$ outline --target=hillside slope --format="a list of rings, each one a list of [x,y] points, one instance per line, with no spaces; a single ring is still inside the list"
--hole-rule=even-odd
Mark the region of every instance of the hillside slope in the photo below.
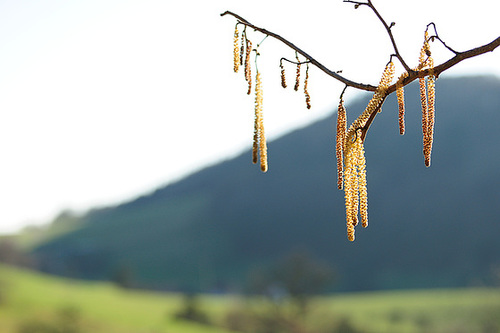
[[[500,175],[498,168],[500,157],[499,139],[492,135],[500,122],[500,80],[493,77],[471,77],[456,79],[438,79],[437,84],[437,102],[435,138],[431,168],[425,168],[423,160],[418,86],[412,85],[406,88],[407,128],[405,136],[399,136],[397,125],[397,107],[394,96],[388,99],[369,132],[365,146],[367,162],[370,226],[364,230],[358,228],[355,243],[346,240],[343,192],[337,190],[334,150],[334,116],[285,136],[269,144],[269,171],[264,175],[251,162],[250,153],[208,168],[155,192],[119,206],[91,211],[83,217],[82,228],[48,241],[34,250],[42,270],[56,274],[92,279],[110,279],[125,270],[133,277],[135,286],[182,290],[243,289],[253,271],[276,263],[293,251],[307,251],[312,257],[326,261],[338,274],[336,289],[346,291],[397,288],[449,287],[491,282],[491,269],[500,263],[499,223]],[[365,99],[348,106],[348,118],[362,111],[367,103]]]

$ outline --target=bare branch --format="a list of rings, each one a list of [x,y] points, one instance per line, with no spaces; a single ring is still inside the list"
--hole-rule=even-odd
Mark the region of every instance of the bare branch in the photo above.
[[[450,59],[432,69],[428,69],[416,71],[411,69],[405,62],[399,52],[391,31],[392,23],[389,27],[380,15],[370,0],[364,2],[348,0],[344,0],[344,2],[353,3],[358,7],[362,5],[370,7],[385,27],[391,40],[395,53],[391,57],[396,56],[408,73],[408,74],[401,83],[403,87],[409,84],[418,78],[426,77],[432,74],[437,78],[441,73],[462,61],[494,50],[500,46],[500,37],[485,45],[463,52],[457,52],[445,44],[441,39],[438,34],[434,23],[430,23],[427,28],[432,25],[436,34],[428,38],[430,40],[437,39],[449,50],[456,55]],[[304,51],[289,41],[277,34],[262,28],[255,26],[240,16],[227,10],[220,16],[230,15],[236,18],[239,24],[242,24],[273,38],[277,39],[307,59],[304,63],[311,63],[330,76],[338,80],[348,86],[367,91],[376,91],[378,87],[371,85],[354,82],[339,75],[340,71],[335,72],[327,68]],[[362,129],[362,140],[364,140],[368,130],[378,112],[373,112],[365,125]],[[388,87],[385,95],[377,109],[380,109],[386,97],[396,90],[396,82]],[[282,58],[280,62],[284,60],[294,63],[295,62]]]
[[[496,39],[488,44],[463,52],[459,52],[452,58],[440,65],[431,69],[427,69],[419,71],[413,71],[409,72],[407,77],[402,81],[402,86],[405,86],[418,78],[426,77],[432,74],[437,78],[440,74],[453,66],[466,59],[470,58],[489,52],[491,52],[500,46],[500,36]],[[364,141],[368,130],[378,112],[373,112],[365,125],[362,129],[362,140]],[[385,97],[380,104],[381,107],[385,98],[396,90],[396,83],[395,83],[387,88]]]
[[[279,40],[289,47],[297,52],[310,61],[310,63],[314,65],[324,72],[328,75],[334,78],[347,85],[361,90],[370,91],[375,91],[378,87],[367,84],[364,84],[352,81],[340,75],[335,71],[329,69],[304,51],[296,46],[292,43],[286,39],[277,34],[262,28],[256,26],[252,24],[245,19],[238,15],[229,11],[227,11],[223,13],[222,12],[221,16],[230,15],[236,18],[240,23],[252,28],[255,30]]]
[[[374,91],[378,88],[373,85],[360,83],[352,81],[340,75],[338,71],[333,71],[327,68],[307,53],[289,41],[277,34],[262,28],[255,26],[242,17],[229,11],[225,11],[221,16],[230,15],[234,17],[242,24],[273,38],[277,39],[310,61],[310,62],[328,75],[342,82],[348,86],[367,91]],[[492,51],[500,45],[500,37],[488,44],[463,52],[458,52],[445,45],[436,33],[434,37],[441,41],[441,43],[456,55],[447,61],[435,67],[433,70],[434,75],[438,76],[444,71],[464,60],[473,57]],[[402,82],[403,87],[420,77],[428,76],[430,72],[429,69],[419,71],[407,70],[409,74]],[[375,8],[371,4],[371,0],[367,3],[347,0],[343,0],[346,2],[369,6],[379,16]],[[395,56],[401,61],[403,57],[400,56],[395,43],[393,43],[395,50]],[[396,90],[396,85],[394,84],[388,88],[387,93],[390,94]],[[393,40],[392,34],[389,27],[382,18],[381,20]],[[404,60],[400,63],[404,64]]]
[[[432,73],[437,77],[443,72],[449,69],[460,62],[469,58],[475,57],[493,51],[500,46],[500,37],[487,44],[467,51],[462,52],[458,52],[454,57],[443,63],[437,66],[432,69]],[[425,77],[431,74],[431,70],[429,69],[418,71],[414,71],[410,72],[408,76],[403,80],[402,85],[405,86],[418,78]],[[392,84],[387,90],[387,94],[393,93],[396,89],[396,84]]]

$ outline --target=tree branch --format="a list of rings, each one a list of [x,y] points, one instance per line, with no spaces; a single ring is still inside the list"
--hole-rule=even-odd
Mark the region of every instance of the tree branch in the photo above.
[[[221,16],[230,15],[236,18],[240,24],[247,26],[268,36],[270,36],[280,41],[303,56],[311,63],[328,75],[351,87],[366,91],[374,91],[378,88],[373,85],[360,83],[352,81],[342,76],[337,72],[329,69],[304,51],[291,42],[279,35],[263,28],[254,25],[239,15],[229,11],[227,11],[221,14]],[[437,77],[443,72],[462,61],[466,59],[480,55],[494,50],[500,46],[500,36],[490,43],[464,52],[460,52],[452,51],[457,54],[447,61],[433,68],[433,74]],[[402,86],[405,86],[418,78],[427,76],[431,73],[429,69],[418,71],[411,70],[408,66],[408,76],[402,81]],[[395,41],[389,28],[385,22],[379,15],[375,8],[371,4],[371,0],[367,3],[346,0],[346,2],[369,6],[381,20],[388,31],[392,41]],[[393,42],[396,56],[406,68],[405,63],[398,51],[395,42]],[[396,89],[396,84],[392,84],[387,90],[387,94],[393,93]]]
[[[449,69],[460,62],[469,58],[475,57],[493,51],[500,46],[500,37],[487,44],[464,52],[459,52],[453,57],[447,61],[437,66],[432,69],[427,69],[419,71],[414,71],[410,72],[408,76],[403,80],[402,85],[405,86],[418,78],[426,77],[431,74],[431,73],[437,77],[443,72]],[[390,85],[387,90],[387,94],[393,93],[396,89],[396,84]]]
[[[264,34],[272,37],[279,40],[289,47],[297,52],[310,61],[310,63],[314,65],[324,72],[328,75],[349,86],[359,89],[367,91],[375,91],[378,87],[367,84],[364,84],[352,81],[340,75],[336,72],[329,69],[304,51],[286,39],[277,34],[262,28],[256,26],[252,24],[245,19],[238,15],[229,11],[220,14],[221,16],[230,15],[236,18],[240,23]]]
[[[462,52],[458,52],[452,49],[443,42],[438,35],[434,23],[430,23],[427,27],[432,24],[437,35],[429,37],[430,41],[434,38],[439,40],[445,47],[456,55],[443,63],[431,69],[426,69],[417,71],[410,68],[403,59],[399,52],[391,30],[392,24],[388,26],[384,19],[380,15],[370,0],[365,0],[368,2],[364,2],[349,0],[344,0],[344,2],[353,3],[358,7],[362,5],[369,6],[384,26],[391,40],[395,53],[391,56],[396,56],[404,67],[408,74],[401,83],[403,87],[409,84],[418,78],[422,78],[432,74],[437,78],[440,74],[462,61],[494,50],[500,46],[500,36],[491,42],[482,46]],[[367,91],[376,91],[377,87],[372,85],[355,82],[350,80],[327,68],[304,51],[286,39],[277,34],[260,27],[255,26],[242,17],[229,11],[225,11],[221,16],[230,15],[236,18],[239,23],[252,28],[255,30],[272,37],[280,41],[307,59],[305,62],[311,63],[330,76],[343,83],[347,86]],[[368,130],[387,96],[396,91],[396,82],[387,88],[385,95],[375,112],[373,112],[365,125],[362,129],[362,140],[364,141]]]

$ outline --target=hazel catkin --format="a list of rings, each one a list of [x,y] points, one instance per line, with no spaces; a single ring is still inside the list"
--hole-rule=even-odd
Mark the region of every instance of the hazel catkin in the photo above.
[[[405,113],[404,92],[404,88],[402,82],[404,79],[408,74],[409,73],[405,72],[399,78],[396,84],[396,92],[398,104],[398,118],[400,136],[405,134]]]
[[[301,64],[297,56],[297,58],[296,77],[294,89],[295,91],[299,91],[298,90],[300,83],[300,72]]]
[[[260,163],[261,171],[266,172],[268,168],[267,157],[267,146],[265,134],[264,130],[263,115],[263,98],[261,76],[258,70],[256,74],[255,95],[255,119],[254,132],[253,155],[253,159],[254,163],[257,163],[257,157],[256,151],[258,147],[260,158]]]
[[[248,83],[248,88],[247,92],[248,96],[251,93],[252,85],[251,68],[250,59],[252,48],[252,42],[248,39],[246,39],[246,43],[245,72],[245,78]]]
[[[304,90],[306,105],[307,109],[310,109],[311,107],[310,99],[311,100],[308,90],[309,69],[309,65],[307,63],[306,70],[304,84]]]
[[[345,197],[347,234],[349,241],[354,241],[355,237],[355,227],[358,223],[358,211],[361,218],[362,226],[367,228],[368,224],[368,209],[366,171],[366,161],[364,153],[363,141],[362,137],[363,129],[372,113],[379,109],[385,98],[387,89],[393,78],[395,70],[394,64],[390,61],[386,66],[383,72],[379,85],[372,98],[363,112],[351,125],[343,138],[343,158],[344,162],[343,173],[343,185]],[[339,130],[337,130],[337,138],[339,135]],[[337,124],[338,128],[342,125]],[[340,112],[342,102],[339,108]]]
[[[245,30],[244,30],[241,35],[241,43],[239,55],[240,55],[240,66],[243,66],[244,62],[245,47],[246,43],[246,35]]]
[[[280,62],[281,76],[281,84],[283,88],[286,88],[287,87],[285,74],[285,70],[282,62]]]
[[[391,60],[386,66],[383,72],[382,77],[376,90],[364,111],[351,125],[348,130],[347,136],[352,135],[352,132],[360,128],[364,127],[370,116],[374,111],[379,109],[385,98],[386,94],[386,90],[393,78],[395,70],[394,64]]]
[[[235,28],[233,40],[233,69],[235,73],[237,73],[239,69],[240,63],[240,57],[239,38],[239,34],[238,27],[236,24]]]
[[[427,98],[427,94],[425,82],[425,78],[419,78],[419,88],[421,104],[422,118],[422,128],[423,140],[424,152],[424,156],[426,156],[426,146],[428,130],[428,117]]]
[[[427,106],[428,110],[427,115],[427,131],[426,136],[424,139],[424,160],[426,167],[429,167],[431,163],[431,156],[433,141],[435,114],[435,78],[433,74],[428,76],[427,81],[428,95]]]
[[[354,241],[354,228],[358,223],[358,211],[361,218],[362,226],[367,228],[368,224],[368,213],[366,171],[366,160],[365,160],[363,144],[361,137],[361,130],[359,129],[346,138],[346,146],[344,154],[345,161],[344,176],[345,205],[346,207],[346,219],[348,239]]]
[[[343,99],[341,97],[339,104],[337,113],[336,132],[336,147],[337,169],[337,185],[339,190],[343,189],[343,171],[344,173],[343,160],[344,151],[346,136],[346,112]]]
[[[435,113],[435,80],[436,78],[433,72],[434,64],[430,49],[428,32],[426,30],[424,34],[424,42],[419,55],[419,64],[416,70],[422,70],[428,67],[430,71],[430,73],[427,79],[423,77],[419,79],[419,87],[422,111],[422,124],[423,146],[424,162],[427,168],[429,167],[431,162],[431,155],[433,140],[434,123]]]

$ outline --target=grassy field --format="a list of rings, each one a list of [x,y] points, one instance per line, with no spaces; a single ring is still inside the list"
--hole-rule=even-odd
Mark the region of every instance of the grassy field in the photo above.
[[[242,300],[232,296],[204,296],[199,298],[196,304],[210,320],[211,324],[206,325],[178,319],[175,314],[185,307],[185,297],[177,294],[163,294],[140,291],[126,291],[108,283],[91,283],[51,277],[0,265],[0,332],[10,333],[89,332],[151,333],[156,332],[194,333],[231,332],[223,329],[227,314],[242,309],[253,313],[278,311],[276,306],[259,299]],[[500,332],[500,290],[494,289],[475,288],[469,289],[382,292],[338,295],[318,298],[311,303],[307,315],[300,320],[307,322],[308,332],[341,332],[338,324],[335,329],[326,329],[332,322],[343,323],[351,330],[346,332],[439,332],[448,333],[471,332]],[[291,313],[287,306],[281,306],[281,313]]]
[[[30,326],[56,326],[73,325],[78,327],[78,332],[118,332],[122,333],[143,332],[176,332],[197,333],[224,332],[224,330],[176,319],[174,314],[182,308],[183,300],[181,295],[146,292],[126,291],[107,283],[90,283],[52,277],[4,266],[0,266],[0,333],[20,332],[24,326],[27,333]],[[211,313],[215,316],[225,308],[229,300],[211,297],[200,300],[200,306],[211,309]]]

